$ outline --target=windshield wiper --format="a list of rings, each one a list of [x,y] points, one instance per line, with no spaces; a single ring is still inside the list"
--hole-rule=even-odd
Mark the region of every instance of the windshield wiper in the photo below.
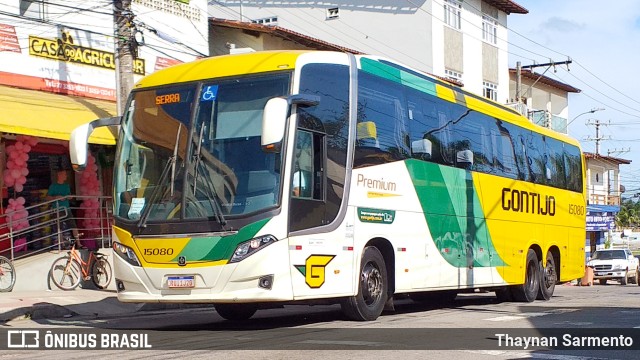
[[[228,223],[223,213],[221,205],[221,200],[218,195],[213,185],[209,176],[205,175],[204,177],[207,185],[207,198],[211,205],[217,220],[222,227],[222,229],[226,231],[225,226]],[[206,170],[203,163],[197,160],[198,169],[194,169],[195,170],[194,183],[197,178],[198,170],[199,168],[203,174]],[[194,196],[196,189],[194,185]],[[199,152],[196,156],[200,157]]]
[[[146,207],[143,212],[139,222],[138,223],[138,227],[146,227],[146,223],[151,211],[151,209],[160,193],[160,189],[164,187],[164,183],[169,173],[171,172],[170,187],[170,196],[173,196],[174,191],[175,173],[175,166],[177,162],[177,154],[179,142],[179,138],[181,130],[181,126],[178,126],[174,148],[173,153],[171,157],[169,157],[168,161],[164,168],[158,181],[157,185],[149,197],[149,201]]]
[[[227,222],[225,218],[220,204],[221,202],[213,185],[209,176],[205,175],[205,179],[207,186],[207,198],[210,204],[218,222],[221,224],[222,228],[226,231],[224,227]],[[196,151],[194,155],[194,169],[193,192],[194,199],[196,198],[197,188],[197,180],[200,172],[204,173],[206,169],[201,161],[201,155],[202,141],[204,130],[204,123],[201,124]]]

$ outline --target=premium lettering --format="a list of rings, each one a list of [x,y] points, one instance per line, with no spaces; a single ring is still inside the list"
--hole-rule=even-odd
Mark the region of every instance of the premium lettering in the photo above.
[[[367,178],[362,174],[358,174],[357,181],[357,186],[360,186],[372,189],[391,191],[397,191],[397,186],[395,182],[385,181],[384,178],[380,179],[373,179]]]
[[[554,216],[556,212],[556,201],[554,197],[549,195],[542,195],[538,193],[516,190],[517,189],[502,188],[502,207],[505,211],[509,211],[542,215]]]

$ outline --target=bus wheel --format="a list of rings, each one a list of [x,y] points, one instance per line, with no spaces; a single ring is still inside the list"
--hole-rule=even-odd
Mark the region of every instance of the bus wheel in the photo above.
[[[519,302],[532,302],[535,300],[539,290],[539,281],[540,277],[539,272],[540,264],[537,255],[533,249],[529,249],[527,254],[526,265],[525,283],[521,285],[517,285],[512,288],[512,294],[515,300]]]
[[[358,292],[356,296],[350,297],[341,302],[341,307],[344,314],[350,319],[358,321],[371,321],[376,319],[382,313],[387,297],[388,286],[387,277],[387,273],[384,259],[378,249],[374,247],[365,247],[361,263]]]
[[[253,304],[233,304],[222,303],[214,305],[215,309],[219,315],[223,318],[227,320],[246,320],[250,318],[254,315],[257,310],[257,305]]]
[[[539,291],[537,297],[538,300],[548,300],[552,297],[557,281],[557,273],[555,265],[555,261],[551,252],[549,251],[546,257],[546,266],[540,268],[540,286]]]

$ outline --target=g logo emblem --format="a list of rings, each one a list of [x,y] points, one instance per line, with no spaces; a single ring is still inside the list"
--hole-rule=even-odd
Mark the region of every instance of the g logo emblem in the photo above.
[[[325,274],[326,266],[331,262],[335,255],[310,255],[306,260],[305,265],[295,265],[295,267],[301,274],[305,276],[305,281],[307,285],[311,288],[320,288],[324,284],[325,280]]]

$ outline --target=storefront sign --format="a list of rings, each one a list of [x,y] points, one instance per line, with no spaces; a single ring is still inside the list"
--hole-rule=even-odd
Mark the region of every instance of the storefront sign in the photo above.
[[[85,47],[74,44],[70,35],[63,34],[62,38],[52,39],[48,39],[30,35],[29,38],[29,54],[33,56],[42,57],[62,61],[88,65],[115,70],[115,58],[114,53]],[[133,73],[141,75],[145,75],[145,63],[143,59],[134,59],[133,64]]]
[[[615,225],[615,213],[609,212],[594,212],[588,211],[586,218],[586,231],[607,231],[613,229]]]

